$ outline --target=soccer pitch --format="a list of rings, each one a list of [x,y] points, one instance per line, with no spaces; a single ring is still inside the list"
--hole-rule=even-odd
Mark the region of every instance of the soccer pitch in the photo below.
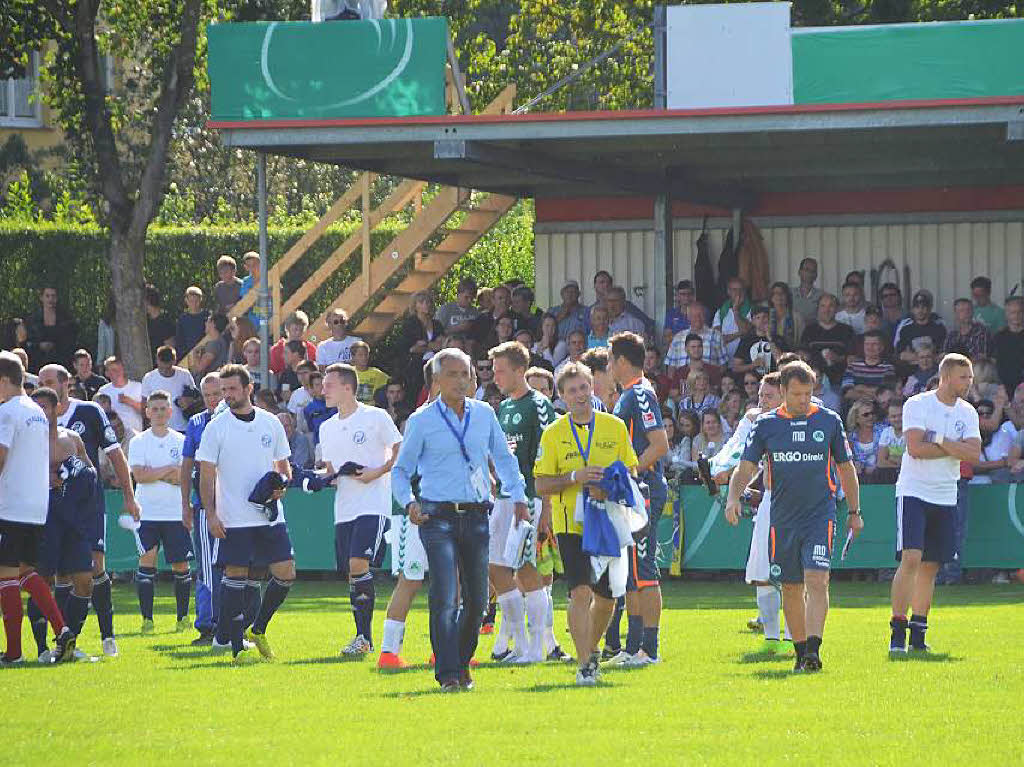
[[[1024,586],[939,587],[928,639],[937,653],[923,658],[889,662],[887,584],[835,584],[823,649],[824,671],[816,675],[793,675],[791,659],[766,659],[753,653],[760,641],[744,625],[755,612],[751,589],[737,584],[667,582],[660,644],[665,663],[646,668],[605,672],[598,688],[575,688],[573,665],[507,667],[484,662],[474,673],[476,690],[441,696],[426,665],[398,673],[378,674],[371,659],[344,662],[336,654],[353,633],[346,586],[325,582],[298,583],[267,631],[278,660],[233,668],[228,659],[188,645],[194,634],[174,634],[172,586],[159,582],[155,635],[141,637],[134,588],[125,584],[114,589],[120,658],[54,667],[26,666],[0,670],[6,720],[5,763],[16,766],[52,763],[123,765],[145,763],[273,765],[358,764],[362,766],[455,763],[496,765],[841,764],[1020,764],[1024,759],[1024,650]],[[429,654],[425,594],[420,595],[410,616],[403,655],[411,662],[425,662]],[[556,633],[566,650],[564,586],[556,585]],[[377,643],[391,581],[381,577],[374,626]],[[90,614],[80,646],[94,653],[100,650],[95,618]],[[493,637],[484,636],[477,656],[488,661]],[[35,647],[26,626],[25,649]]]

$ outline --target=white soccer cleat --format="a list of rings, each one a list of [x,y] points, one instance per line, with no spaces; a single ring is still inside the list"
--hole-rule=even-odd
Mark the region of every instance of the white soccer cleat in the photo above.
[[[102,650],[104,655],[108,657],[117,657],[119,654],[115,639],[114,637],[109,637],[102,640]]]
[[[53,650],[49,649],[39,654],[37,658],[37,663],[45,665],[54,663],[53,654]]]
[[[357,635],[350,643],[341,649],[339,654],[344,657],[360,656],[368,654],[373,652],[373,648],[372,644],[360,635]]]
[[[634,657],[624,650],[620,650],[616,655],[601,663],[601,666],[608,668],[614,667],[625,666]]]
[[[621,665],[628,668],[636,668],[660,663],[660,658],[652,658],[642,649],[632,656]]]

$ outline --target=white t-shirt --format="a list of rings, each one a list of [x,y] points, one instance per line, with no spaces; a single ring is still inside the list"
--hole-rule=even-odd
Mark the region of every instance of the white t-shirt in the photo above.
[[[943,439],[958,440],[980,437],[978,412],[963,399],[959,399],[950,407],[939,401],[934,390],[913,396],[905,402],[903,412],[903,432],[916,429],[943,435]],[[918,459],[911,456],[909,451],[905,451],[896,485],[896,496],[912,496],[932,504],[952,506],[957,502],[957,483],[960,478],[960,460],[951,456],[934,459]]]
[[[337,413],[320,425],[320,446],[322,459],[330,463],[335,471],[351,460],[368,468],[377,468],[387,463],[392,456],[392,446],[402,440],[402,436],[385,410],[359,403],[355,412],[343,420]],[[335,523],[347,522],[364,515],[390,516],[392,511],[391,477],[389,473],[367,484],[351,477],[338,477],[334,508]]]
[[[850,312],[844,309],[836,313],[835,321],[849,325],[857,335],[865,333],[865,319],[866,309],[862,308],[855,312]]]
[[[258,482],[268,472],[274,470],[274,461],[290,457],[290,449],[283,425],[275,416],[260,408],[254,408],[255,417],[250,421],[244,421],[231,412],[226,411],[212,419],[204,431],[195,460],[217,464],[216,511],[224,526],[228,528],[266,526],[270,523],[258,505],[249,502],[248,498]],[[280,512],[275,524],[284,523],[283,504],[279,503]]]
[[[879,450],[884,447],[888,447],[890,452],[890,458],[895,454],[902,455],[906,448],[906,433],[901,431],[900,437],[896,436],[894,427],[890,425],[884,428],[879,439]]]
[[[0,476],[0,520],[38,525],[46,523],[49,495],[49,424],[43,410],[27,395],[19,395],[0,405],[0,442],[8,451]]]
[[[142,415],[129,405],[119,402],[119,395],[124,394],[135,401],[141,401],[142,395],[142,387],[140,382],[134,381],[128,381],[124,387],[116,387],[112,382],[100,387],[97,393],[106,395],[110,398],[112,407],[126,427],[137,432],[141,431],[143,426]]]
[[[351,363],[351,346],[362,339],[348,334],[344,339],[338,340],[331,338],[321,342],[317,347],[316,362],[318,366],[325,367],[334,363]]]
[[[181,466],[184,436],[172,428],[162,437],[157,437],[151,429],[147,429],[130,441],[128,452],[128,462],[130,467],[156,468],[171,465]],[[137,482],[135,495],[141,509],[141,521],[181,521],[181,495],[179,486],[163,480],[152,482]]]
[[[172,415],[169,424],[170,428],[182,432],[186,429],[187,421],[176,401],[187,387],[196,388],[193,377],[190,372],[182,368],[175,366],[170,377],[164,377],[157,368],[145,374],[141,383],[142,397],[147,398],[154,392],[160,390],[167,391],[171,396]]]
[[[304,410],[307,404],[312,403],[312,396],[305,387],[301,387],[293,391],[287,402],[286,409],[295,417],[297,430],[303,433],[308,433],[309,429],[304,416]]]

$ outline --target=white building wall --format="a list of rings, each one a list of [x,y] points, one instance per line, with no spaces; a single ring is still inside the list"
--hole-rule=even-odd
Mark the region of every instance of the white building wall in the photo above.
[[[1024,212],[988,214],[945,214],[892,217],[826,219],[757,219],[769,257],[771,279],[796,284],[798,264],[805,257],[816,257],[819,263],[819,287],[838,294],[844,276],[855,268],[869,271],[890,257],[901,272],[901,289],[903,265],[910,265],[911,291],[926,287],[936,296],[936,312],[951,320],[953,300],[970,295],[969,284],[973,276],[986,275],[993,281],[993,297],[998,303],[1024,279]],[[652,254],[654,233],[649,221],[626,222],[579,222],[536,225],[537,300],[540,306],[558,304],[560,287],[568,279],[579,279],[586,303],[594,301],[592,277],[601,268],[611,271],[617,283],[627,287],[634,302],[660,321],[666,306],[663,270],[655,270]],[[675,279],[692,278],[700,220],[678,218],[674,225],[673,248]],[[721,218],[708,221],[712,261],[716,264],[729,223]]]

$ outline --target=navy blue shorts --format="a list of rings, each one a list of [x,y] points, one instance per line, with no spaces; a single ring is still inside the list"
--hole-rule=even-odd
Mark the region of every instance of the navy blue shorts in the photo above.
[[[220,567],[234,566],[238,567],[265,566],[294,559],[294,553],[286,526],[283,522],[278,524],[249,527],[226,528],[226,537],[220,540],[216,564]]]
[[[628,592],[640,591],[647,587],[658,585],[660,581],[660,570],[658,564],[658,547],[657,530],[664,504],[664,500],[658,499],[652,499],[649,511],[649,527],[645,538],[627,549],[629,564],[626,587]]]
[[[83,525],[70,522],[59,515],[50,513],[44,527],[43,538],[40,550],[38,571],[44,576],[63,575],[92,571],[93,542],[91,534],[87,534],[83,528],[92,529],[94,524]]]
[[[896,560],[901,560],[902,551],[906,549],[922,550],[922,561],[944,563],[953,561],[955,549],[956,515],[956,505],[945,506],[929,503],[919,498],[911,496],[896,497],[897,541]]]
[[[390,518],[378,515],[362,515],[351,521],[335,524],[335,552],[338,572],[344,577],[348,577],[350,558],[360,558],[368,560],[371,568],[380,567],[385,551],[384,533],[390,528]]]
[[[772,581],[784,583],[803,583],[805,570],[830,570],[836,524],[835,517],[829,516],[792,524],[780,525],[772,524],[769,533],[769,543],[770,577]]]
[[[101,485],[97,482],[97,491],[95,500],[96,506],[92,529],[90,534],[92,551],[99,552],[105,552],[106,522],[106,517],[105,496]]]
[[[193,549],[190,535],[181,522],[177,521],[142,521],[136,533],[136,540],[140,556],[159,545],[163,548],[164,558],[168,564],[183,562],[193,559]]]

